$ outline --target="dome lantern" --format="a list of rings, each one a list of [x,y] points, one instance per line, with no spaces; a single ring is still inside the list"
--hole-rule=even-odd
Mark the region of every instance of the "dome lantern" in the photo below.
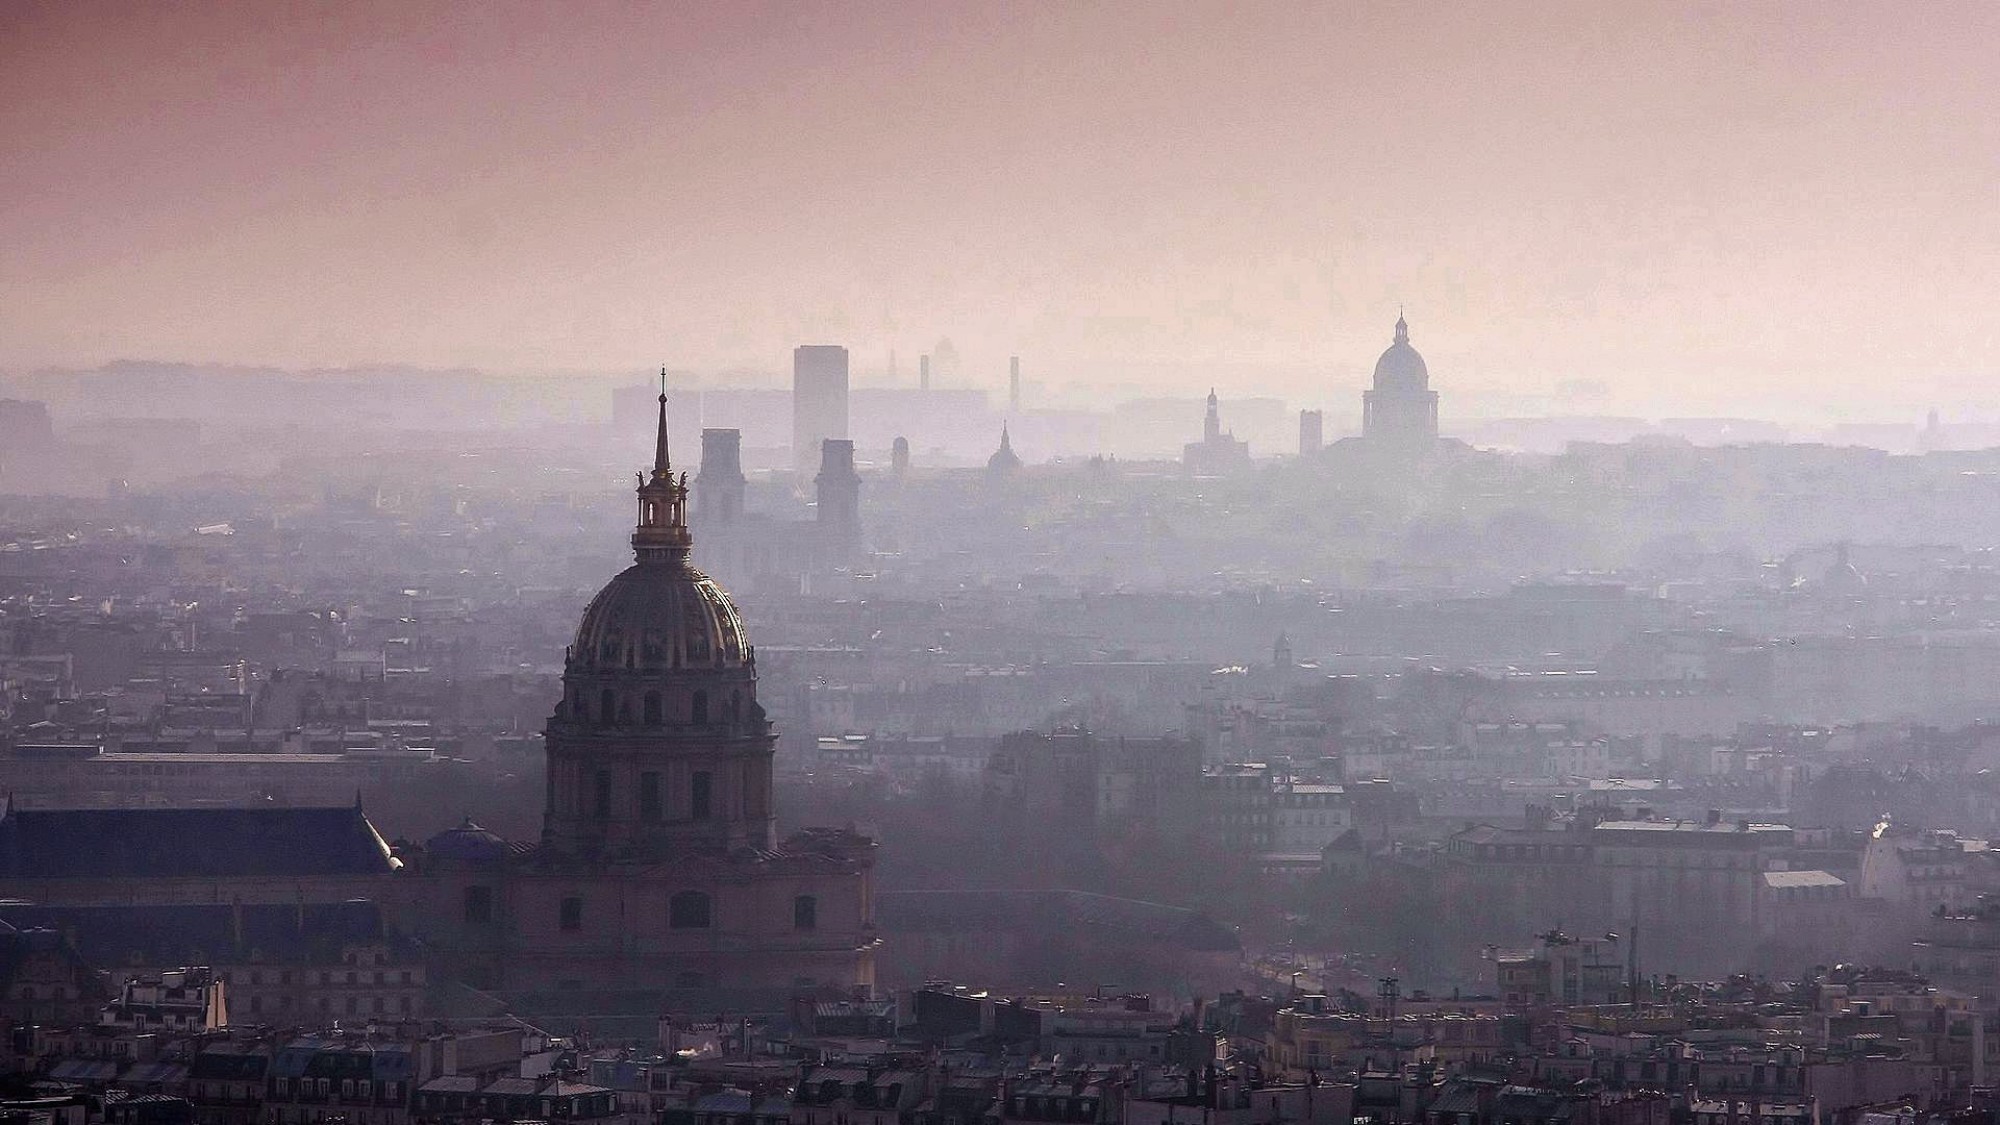
[[[686,562],[691,550],[692,542],[686,519],[687,484],[685,472],[675,477],[670,462],[665,389],[666,373],[663,367],[659,397],[655,459],[650,478],[640,473],[638,486],[639,518],[631,540],[639,563]]]

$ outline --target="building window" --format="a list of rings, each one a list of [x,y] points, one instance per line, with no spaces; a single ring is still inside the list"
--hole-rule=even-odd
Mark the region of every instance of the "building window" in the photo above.
[[[794,928],[800,930],[812,930],[816,928],[817,912],[817,901],[814,895],[798,895],[794,901]]]
[[[581,897],[566,897],[561,900],[559,910],[559,924],[562,931],[577,932],[582,928],[583,904]]]
[[[616,698],[615,693],[612,689],[606,688],[601,691],[600,696],[599,721],[601,726],[609,726],[614,723],[616,716]]]
[[[693,820],[705,820],[711,817],[712,791],[712,775],[705,771],[698,771],[692,774],[690,797],[690,815]]]
[[[703,725],[709,723],[708,698],[705,691],[697,690],[692,693],[691,704],[691,722],[697,725]]]
[[[710,895],[697,891],[683,891],[672,896],[669,905],[669,928],[682,929],[710,928],[712,922],[712,907]]]
[[[599,770],[595,772],[594,785],[594,814],[597,819],[604,820],[610,819],[612,802],[612,781],[610,772],[606,770]]]
[[[643,720],[645,725],[649,727],[657,727],[662,725],[662,708],[660,692],[650,691],[645,694],[643,702]]]
[[[660,775],[653,771],[641,772],[639,801],[641,820],[648,822],[658,822],[662,817]]]

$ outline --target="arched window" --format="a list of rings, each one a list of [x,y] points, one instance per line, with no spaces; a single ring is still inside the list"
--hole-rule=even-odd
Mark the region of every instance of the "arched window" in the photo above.
[[[817,901],[814,895],[798,895],[794,901],[794,928],[800,930],[815,930],[817,921]]]
[[[669,903],[669,924],[671,929],[706,929],[712,925],[712,900],[707,893],[696,891],[683,891],[672,896]]]
[[[731,721],[741,719],[741,709],[742,695],[740,690],[732,690],[730,700],[728,712],[728,717]]]
[[[646,726],[655,727],[662,725],[662,708],[660,692],[650,691],[644,695],[643,710],[643,720]]]
[[[595,772],[594,785],[594,813],[597,819],[603,820],[611,818],[612,794],[612,779],[609,770],[599,770]]]
[[[698,725],[707,724],[709,720],[708,707],[708,698],[705,691],[699,689],[693,692],[691,700],[691,723]]]
[[[615,692],[609,688],[604,688],[600,694],[599,721],[602,726],[610,726],[615,722],[617,701]]]

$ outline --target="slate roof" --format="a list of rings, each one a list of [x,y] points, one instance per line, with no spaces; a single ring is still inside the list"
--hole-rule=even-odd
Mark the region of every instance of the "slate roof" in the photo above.
[[[216,1043],[205,1048],[190,1062],[190,1077],[197,1080],[250,1081],[262,1081],[271,1061],[271,1055],[231,1043]]]
[[[58,1081],[93,1083],[112,1081],[124,1065],[117,1061],[105,1059],[68,1059],[57,1063],[50,1073],[51,1078]]]
[[[144,878],[297,877],[388,874],[400,865],[359,807],[317,807],[38,810],[10,808],[0,820],[0,879],[15,880],[138,877]]]
[[[131,1085],[180,1085],[185,1083],[189,1076],[189,1068],[182,1064],[165,1061],[135,1063],[118,1078],[119,1082]]]
[[[393,946],[402,942],[387,935],[378,905],[366,900],[323,904],[250,904],[239,908],[226,904],[103,906],[43,906],[28,904],[0,904],[0,923],[24,929],[35,927],[69,937],[84,960],[96,966],[260,963],[317,965],[338,963],[346,947],[388,941]]]

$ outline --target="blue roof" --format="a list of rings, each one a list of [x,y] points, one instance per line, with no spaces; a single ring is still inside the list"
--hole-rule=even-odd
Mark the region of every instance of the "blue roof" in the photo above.
[[[360,900],[340,903],[227,905],[217,904],[120,906],[43,906],[28,904],[0,904],[0,922],[24,929],[32,927],[69,935],[83,959],[96,965],[230,963],[252,961],[273,964],[336,964],[345,947],[389,940],[380,909],[375,902]]]
[[[11,809],[0,820],[0,877],[15,880],[140,877],[285,877],[386,874],[401,866],[359,807],[304,807],[43,810]]]

